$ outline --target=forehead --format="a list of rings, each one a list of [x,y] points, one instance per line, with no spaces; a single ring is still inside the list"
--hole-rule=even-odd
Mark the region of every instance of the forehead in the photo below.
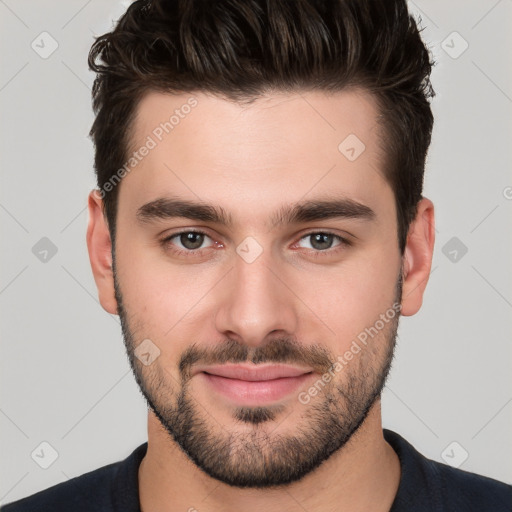
[[[250,222],[256,206],[260,212],[263,204],[277,206],[323,195],[348,197],[363,202],[372,202],[375,209],[392,206],[393,194],[383,175],[379,115],[375,100],[370,94],[360,90],[349,90],[331,94],[315,91],[270,94],[244,105],[201,92],[174,94],[151,92],[142,99],[137,107],[129,153],[133,165],[123,179],[118,201],[135,209],[142,204],[168,194],[218,204],[230,211],[237,211]],[[133,152],[138,152],[138,159],[133,159]]]

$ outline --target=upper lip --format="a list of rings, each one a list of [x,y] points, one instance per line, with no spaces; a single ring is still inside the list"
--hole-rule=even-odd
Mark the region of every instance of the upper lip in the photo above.
[[[294,377],[309,373],[313,370],[309,368],[302,368],[279,364],[278,365],[230,364],[221,364],[223,365],[205,366],[198,366],[193,373],[194,374],[202,372],[222,377],[247,381],[263,381],[289,377]]]

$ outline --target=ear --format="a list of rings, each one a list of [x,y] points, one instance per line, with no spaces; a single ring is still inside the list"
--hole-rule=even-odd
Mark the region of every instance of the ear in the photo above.
[[[417,214],[409,229],[406,246],[403,257],[403,274],[402,305],[401,314],[405,316],[411,316],[418,312],[422,304],[423,296],[430,274],[434,247],[435,233],[434,205],[429,199],[424,198],[418,203]]]
[[[87,232],[87,243],[90,261],[94,277],[98,291],[99,299],[102,306],[108,313],[117,314],[117,302],[115,298],[113,273],[112,268],[112,247],[110,235],[107,222],[103,213],[103,201],[97,189],[90,192],[88,199],[88,206],[89,220]]]

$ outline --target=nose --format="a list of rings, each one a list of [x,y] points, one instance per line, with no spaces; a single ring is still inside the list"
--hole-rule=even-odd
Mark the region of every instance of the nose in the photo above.
[[[225,337],[236,340],[249,347],[255,347],[267,343],[270,333],[274,337],[278,335],[286,337],[292,336],[296,331],[298,323],[298,307],[300,302],[291,289],[290,284],[286,282],[286,275],[276,267],[268,251],[264,251],[257,259],[249,263],[237,255],[235,258],[234,267],[227,277],[223,284],[223,292],[216,318],[216,329]]]

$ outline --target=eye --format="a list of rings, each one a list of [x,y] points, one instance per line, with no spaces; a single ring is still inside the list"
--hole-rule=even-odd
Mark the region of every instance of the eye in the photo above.
[[[341,246],[346,246],[351,245],[349,241],[342,237],[333,233],[327,232],[312,232],[301,238],[301,242],[303,240],[309,241],[309,247],[306,246],[306,248],[311,248],[317,252],[328,251],[331,249]],[[336,245],[333,243],[337,241]]]
[[[173,251],[177,253],[185,253],[198,252],[199,249],[204,249],[203,245],[206,239],[212,240],[207,234],[199,231],[186,231],[171,235],[162,240],[162,244],[165,248],[170,246]]]
[[[201,231],[189,230],[169,235],[160,242],[164,248],[178,255],[189,256],[200,255],[205,249],[224,247],[221,243],[213,241],[207,234]],[[321,231],[319,232],[312,232],[302,237],[296,245],[303,248],[310,249],[314,256],[320,256],[324,253],[328,254],[332,254],[346,247],[352,245],[350,241],[336,234],[328,232]],[[203,246],[207,240],[214,242],[207,246]],[[307,245],[302,245],[305,241]]]

